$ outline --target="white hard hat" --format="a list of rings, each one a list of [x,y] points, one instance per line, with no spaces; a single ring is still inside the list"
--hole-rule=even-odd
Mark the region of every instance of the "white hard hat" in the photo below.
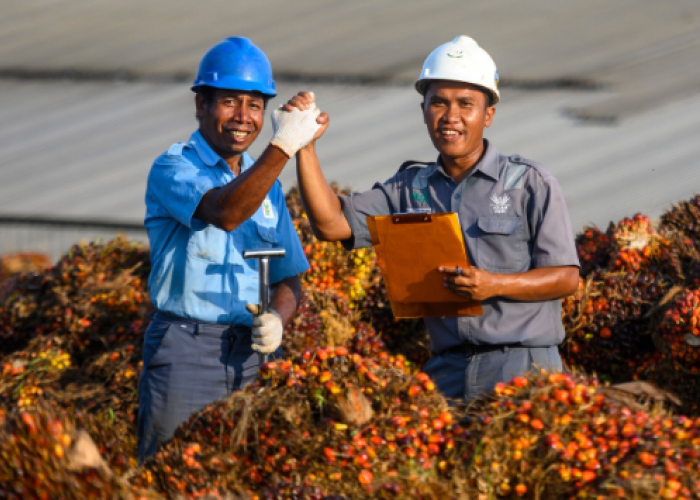
[[[430,80],[448,80],[469,83],[483,88],[492,94],[492,104],[496,104],[500,99],[498,87],[498,73],[495,63],[488,53],[478,45],[476,41],[467,36],[458,36],[452,41],[439,46],[425,60],[420,76],[415,85],[418,92],[424,94]]]

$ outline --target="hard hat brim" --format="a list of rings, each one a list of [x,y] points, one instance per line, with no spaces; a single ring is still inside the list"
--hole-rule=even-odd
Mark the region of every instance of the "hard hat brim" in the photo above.
[[[417,92],[423,96],[425,96],[425,92],[430,82],[435,81],[453,81],[459,83],[464,83],[472,86],[482,91],[491,97],[491,105],[497,104],[500,100],[500,96],[499,94],[484,86],[475,84],[470,82],[466,82],[461,80],[453,80],[445,78],[422,78],[417,80],[414,85]]]
[[[277,94],[276,90],[274,86],[263,86],[258,83],[231,77],[225,77],[215,81],[195,81],[191,89],[194,93],[198,92],[200,87],[210,87],[219,89],[236,90],[250,92],[258,92],[269,98],[274,98]]]

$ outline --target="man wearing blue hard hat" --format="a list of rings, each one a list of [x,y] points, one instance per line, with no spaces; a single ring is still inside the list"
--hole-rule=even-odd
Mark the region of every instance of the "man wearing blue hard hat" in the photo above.
[[[200,125],[187,142],[176,143],[154,161],[147,181],[145,226],[150,240],[152,269],[148,284],[155,313],[144,339],[143,370],[139,385],[138,443],[139,462],[154,454],[158,444],[170,438],[176,427],[197,410],[254,381],[259,368],[258,353],[280,355],[283,329],[297,311],[300,292],[299,275],[309,267],[289,214],[278,177],[290,157],[312,140],[319,127],[317,109],[272,112],[273,136],[268,146],[256,161],[246,152],[262,130],[267,101],[276,95],[271,66],[265,54],[247,38],[233,37],[214,45],[201,60],[192,89],[195,93],[196,117]],[[283,248],[286,256],[269,261],[270,300],[268,312],[255,317],[259,294],[258,261],[243,258],[244,249]]]

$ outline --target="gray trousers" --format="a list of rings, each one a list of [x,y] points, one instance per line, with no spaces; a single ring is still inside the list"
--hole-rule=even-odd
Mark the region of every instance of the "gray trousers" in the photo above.
[[[549,371],[558,372],[562,371],[562,363],[557,346],[547,347],[503,347],[496,350],[469,356],[459,352],[449,352],[435,355],[428,360],[423,367],[423,371],[430,376],[445,398],[458,399],[468,402],[492,391],[496,384],[500,382],[508,382],[516,376],[524,374],[529,371],[544,368]]]
[[[170,439],[176,428],[192,414],[214,401],[224,398],[233,391],[249,385],[257,376],[259,365],[259,354],[252,349],[250,328],[207,323],[184,319],[158,311],[145,333],[143,353],[143,368],[138,390],[138,403],[137,438],[139,463],[154,455],[159,444]],[[280,358],[283,352],[280,348],[270,359]]]

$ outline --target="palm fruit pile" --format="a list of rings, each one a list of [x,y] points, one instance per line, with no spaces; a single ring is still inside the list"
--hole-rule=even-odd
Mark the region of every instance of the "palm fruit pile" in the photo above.
[[[179,427],[174,436],[131,480],[136,487],[156,490],[168,498],[220,498],[231,492],[253,499],[472,498],[639,498],[698,498],[700,494],[700,419],[672,415],[659,407],[618,398],[615,392],[593,378],[558,373],[521,376],[497,386],[493,394],[473,403],[469,408],[448,405],[425,374],[410,376],[385,363],[385,357],[374,361],[341,348],[310,350],[300,357],[264,366],[260,382],[200,411]]]
[[[563,300],[563,316],[567,337],[561,351],[567,365],[598,374],[603,380],[614,382],[632,380],[649,380],[675,391],[683,401],[681,411],[697,414],[700,364],[700,343],[694,329],[697,305],[693,298],[700,283],[700,240],[696,230],[699,198],[674,206],[662,216],[659,225],[652,224],[648,217],[639,214],[610,225],[605,233],[595,228],[586,228],[575,238],[582,267],[579,288],[576,294]]]
[[[518,378],[467,408],[446,403],[420,368],[430,354],[427,334],[419,321],[394,320],[373,251],[345,252],[339,244],[315,242],[295,190],[286,197],[303,247],[315,267],[303,277],[304,292],[298,315],[287,328],[283,345],[288,359],[265,366],[258,383],[194,414],[142,469],[135,466],[136,394],[149,301],[145,285],[149,269],[147,249],[121,239],[107,243],[76,246],[52,267],[16,276],[0,285],[0,429],[0,498],[102,498],[324,498],[602,498],[698,498],[698,462],[698,412],[697,302],[700,285],[696,200],[673,207],[656,227],[642,215],[611,225],[605,233],[590,227],[576,238],[582,267],[579,291],[564,301],[563,317],[568,337],[561,350],[568,366],[596,377],[544,374]],[[681,417],[611,395],[605,383],[647,379],[681,396]],[[102,463],[75,469],[73,449],[82,430],[91,436]],[[72,439],[47,437],[56,418]],[[27,439],[28,414],[37,427],[36,438]],[[98,485],[104,496],[91,492],[90,484]],[[37,493],[38,483],[46,484],[46,494]]]
[[[641,405],[627,396],[601,384],[596,378],[560,373],[542,374],[515,377],[510,384],[497,384],[493,397],[481,399],[471,406],[464,426],[470,436],[459,456],[468,456],[465,470],[469,484],[479,492],[468,497],[481,499],[494,498],[578,499],[583,498],[688,499],[700,497],[700,419],[672,415],[657,405]]]
[[[103,458],[105,454],[104,445],[98,447],[89,436],[90,430],[97,435],[110,435],[110,426],[104,425],[92,430],[83,417],[72,418],[64,411],[59,411],[43,404],[30,410],[14,411],[7,415],[0,414],[0,498],[11,500],[44,500],[57,499],[74,500],[93,499],[116,500],[158,500],[163,498],[154,492],[130,486],[121,476],[128,468],[126,458],[123,468],[110,468]],[[118,440],[119,436],[112,433],[111,439]]]
[[[52,267],[16,277],[0,298],[0,413],[7,408],[16,408],[23,411],[31,410],[43,401],[50,402],[54,407],[76,413],[88,413],[81,427],[100,429],[94,436],[110,466],[119,471],[134,466],[133,456],[137,382],[141,364],[142,340],[150,304],[146,288],[149,266],[147,249],[120,238],[106,244],[76,245]],[[109,433],[101,421],[109,422]]]
[[[134,482],[137,486],[154,488],[168,497],[179,495],[191,498],[206,494],[216,497],[232,492],[262,499],[293,498],[327,498],[331,495],[344,498],[394,498],[398,495],[413,498],[440,498],[452,491],[447,471],[456,463],[454,440],[463,430],[455,424],[446,402],[426,374],[411,376],[385,353],[374,359],[351,353],[345,347],[306,349],[302,355],[280,362],[270,362],[262,368],[260,380],[253,385],[195,414],[177,430],[173,439],[148,461]]]

